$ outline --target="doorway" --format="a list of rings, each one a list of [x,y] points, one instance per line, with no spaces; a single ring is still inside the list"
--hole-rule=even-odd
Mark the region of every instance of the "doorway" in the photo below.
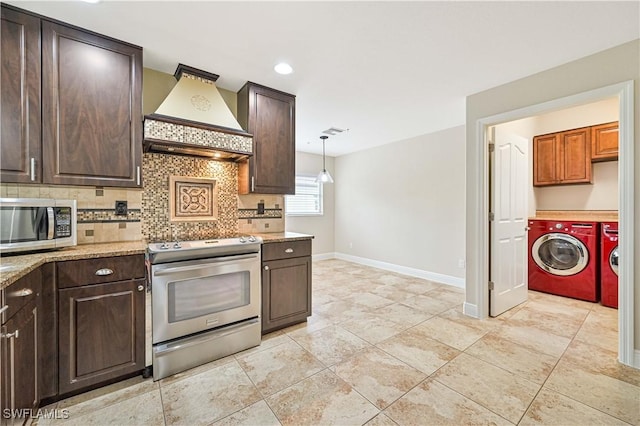
[[[489,309],[488,285],[489,271],[489,243],[488,178],[489,172],[487,134],[489,128],[498,124],[594,102],[613,97],[619,98],[620,126],[619,196],[620,250],[624,255],[620,269],[619,280],[619,362],[638,367],[634,362],[634,263],[633,241],[634,229],[634,175],[633,152],[634,148],[633,105],[633,80],[574,95],[481,119],[476,122],[475,137],[475,144],[481,166],[477,171],[475,191],[477,195],[476,204],[473,208],[478,207],[479,213],[475,219],[477,230],[470,249],[477,262],[474,268],[468,271],[467,281],[477,283],[473,289],[476,305],[465,303],[465,313],[478,318],[487,318]]]

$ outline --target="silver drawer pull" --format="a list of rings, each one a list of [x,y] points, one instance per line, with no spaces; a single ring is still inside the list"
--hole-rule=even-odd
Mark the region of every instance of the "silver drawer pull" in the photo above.
[[[138,285],[137,288],[138,291],[140,292],[144,290],[144,286],[142,285]]]
[[[269,266],[264,266],[264,270],[269,270],[270,269]]]
[[[111,269],[107,268],[104,268],[97,270],[95,273],[96,276],[106,276],[111,275],[115,272]]]
[[[285,251],[285,253],[292,253],[295,251],[291,248],[287,248]]]
[[[30,295],[33,294],[33,290],[28,288],[24,288],[16,292],[15,295],[21,297],[25,297]]]

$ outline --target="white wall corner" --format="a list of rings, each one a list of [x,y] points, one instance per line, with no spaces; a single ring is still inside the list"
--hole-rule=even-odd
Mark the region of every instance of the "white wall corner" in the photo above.
[[[371,259],[335,252],[335,258],[381,269],[423,279],[453,286],[464,289],[465,287],[465,282],[464,278],[456,277],[418,269],[403,266]]]

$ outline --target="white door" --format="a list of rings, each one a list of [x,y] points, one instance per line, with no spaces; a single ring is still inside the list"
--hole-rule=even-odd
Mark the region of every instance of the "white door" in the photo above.
[[[528,140],[520,136],[495,132],[491,130],[496,136],[492,138],[495,144],[491,159],[491,211],[494,215],[490,225],[490,280],[493,284],[493,288],[490,292],[490,316],[496,316],[527,300],[528,284],[528,250],[527,241],[528,207]]]

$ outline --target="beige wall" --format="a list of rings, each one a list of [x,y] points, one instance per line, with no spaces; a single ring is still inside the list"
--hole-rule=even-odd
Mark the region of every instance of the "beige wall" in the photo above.
[[[640,39],[619,46],[519,80],[467,97],[467,164],[467,227],[467,284],[466,301],[469,306],[478,306],[477,291],[486,285],[477,281],[479,271],[484,260],[477,257],[476,248],[483,233],[481,226],[483,213],[477,209],[479,198],[477,179],[481,176],[484,165],[480,160],[476,134],[478,121],[483,118],[497,115],[569,96],[578,94],[630,80],[634,80],[634,121],[635,125],[634,142],[636,147],[640,146],[640,79]],[[634,239],[635,251],[634,265],[636,272],[636,279],[634,291],[636,311],[640,303],[640,281],[637,274],[640,269],[640,227],[636,226],[635,234],[625,237]],[[636,149],[634,154],[635,174],[635,185],[634,208],[636,212],[636,219],[640,211],[640,149]],[[640,348],[640,315],[635,315],[635,348]]]
[[[334,191],[336,186],[342,183],[337,181],[335,184],[325,184],[323,188],[323,210],[324,212],[322,216],[286,216],[286,221],[285,226],[287,231],[296,232],[314,235],[314,239],[312,243],[312,255],[332,255],[335,250],[334,245]],[[322,168],[322,156],[308,153],[296,152],[296,174],[317,175]],[[326,168],[335,178],[334,157],[326,157]]]
[[[335,252],[402,266],[454,278],[460,282],[464,276],[464,269],[458,266],[459,260],[464,260],[465,232],[465,152],[465,136],[464,125],[454,128],[338,157],[335,161]]]

